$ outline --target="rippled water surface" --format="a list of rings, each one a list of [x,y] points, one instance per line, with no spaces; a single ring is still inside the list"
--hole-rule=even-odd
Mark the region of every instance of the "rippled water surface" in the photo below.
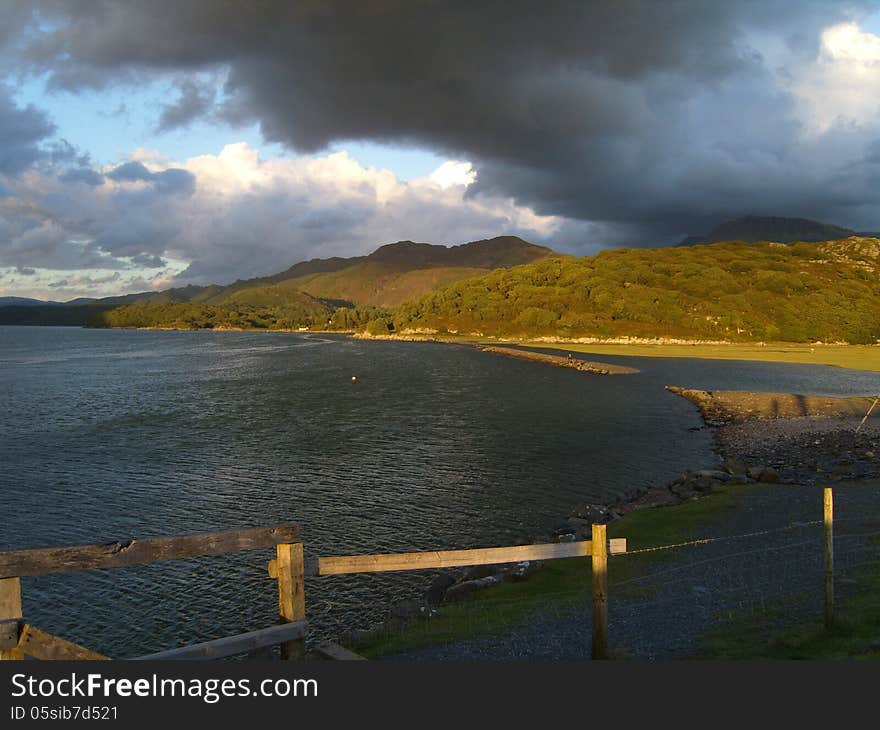
[[[604,357],[643,369],[637,376],[602,377],[484,354],[472,348],[424,343],[361,342],[341,336],[308,334],[114,331],[0,326],[0,493],[4,505],[0,549],[86,543],[295,522],[301,524],[307,556],[512,544],[561,519],[577,501],[607,501],[621,493],[672,479],[685,469],[715,464],[709,436],[692,405],[664,391],[663,385],[843,394],[875,394],[878,375],[827,367],[711,361]],[[36,625],[115,656],[128,656],[272,624],[276,610],[275,584],[266,575],[267,550],[237,555],[23,580],[25,614]],[[310,578],[307,585],[307,613],[318,634],[368,625],[379,617],[392,599],[420,591],[425,577],[414,575]]]

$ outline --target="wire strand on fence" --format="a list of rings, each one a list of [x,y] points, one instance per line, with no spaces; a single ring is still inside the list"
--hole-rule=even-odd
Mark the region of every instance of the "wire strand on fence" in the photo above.
[[[780,528],[774,528],[766,530],[729,536],[724,536],[712,538],[704,538],[672,544],[629,550],[618,555],[631,555],[684,547],[707,544],[724,541],[762,536],[775,533],[811,526],[822,525],[822,521],[819,520],[815,521],[794,523]]]

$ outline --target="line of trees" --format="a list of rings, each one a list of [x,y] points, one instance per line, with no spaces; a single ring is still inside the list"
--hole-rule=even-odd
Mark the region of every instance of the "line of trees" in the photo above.
[[[136,328],[161,328],[195,330],[204,329],[242,329],[295,330],[305,327],[318,330],[352,331],[364,328],[370,321],[386,314],[384,310],[373,307],[338,307],[334,309],[315,300],[314,303],[285,303],[269,306],[233,303],[215,305],[189,302],[178,302],[147,304],[134,304],[96,313],[86,323],[91,327]]]

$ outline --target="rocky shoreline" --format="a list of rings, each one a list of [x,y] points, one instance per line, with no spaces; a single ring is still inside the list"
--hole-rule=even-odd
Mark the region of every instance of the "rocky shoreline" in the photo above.
[[[707,425],[712,428],[717,451],[727,464],[757,466],[762,465],[776,473],[782,482],[808,485],[880,476],[880,409],[877,399],[866,397],[819,397],[795,394],[757,393],[733,391],[699,391],[667,386],[668,390],[688,399],[697,405]]]
[[[668,385],[667,389],[696,403],[707,425],[712,431],[720,463],[718,468],[687,472],[669,484],[655,486],[635,494],[624,495],[609,505],[579,504],[549,533],[533,536],[532,543],[590,539],[592,524],[611,522],[632,511],[673,505],[707,496],[727,484],[772,483],[811,485],[828,484],[850,479],[880,478],[880,408],[874,409],[870,418],[862,422],[873,398],[817,398],[787,394],[740,393],[734,398],[716,397],[723,392],[692,391]],[[438,574],[421,600],[403,600],[392,606],[390,619],[365,631],[355,631],[341,640],[352,646],[406,626],[412,620],[429,619],[442,613],[442,605],[461,601],[496,583],[523,581],[542,567],[542,563],[521,563],[509,565],[476,567]],[[798,410],[806,405],[808,415],[788,416],[789,407],[774,408],[773,403],[794,403]]]

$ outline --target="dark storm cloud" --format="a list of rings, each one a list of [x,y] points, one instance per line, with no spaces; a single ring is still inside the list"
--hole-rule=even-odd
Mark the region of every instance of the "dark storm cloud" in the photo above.
[[[80,182],[92,186],[98,186],[104,184],[104,176],[100,173],[90,168],[74,168],[66,171],[59,176],[59,180],[66,183],[71,183]]]
[[[147,182],[152,183],[155,191],[164,195],[187,197],[195,191],[195,178],[193,174],[181,168],[171,168],[155,173],[151,172],[144,164],[138,161],[129,161],[118,166],[106,174],[107,178],[117,182]]]
[[[207,114],[214,107],[215,93],[213,88],[201,85],[191,80],[185,80],[179,84],[179,98],[172,104],[166,106],[162,109],[157,126],[157,131],[164,132],[187,126],[197,119]]]
[[[156,190],[162,194],[186,197],[191,196],[195,189],[195,176],[188,171],[180,168],[171,168],[154,174],[152,178]]]
[[[110,171],[105,175],[110,179],[116,181],[134,182],[137,181],[151,181],[154,174],[150,172],[143,163],[136,161],[131,161],[122,164]]]
[[[53,87],[74,90],[127,82],[147,74],[228,71],[221,113],[234,122],[258,120],[267,139],[314,152],[337,140],[363,139],[419,145],[474,162],[480,176],[469,195],[506,194],[540,212],[588,221],[605,242],[655,243],[702,230],[721,219],[747,213],[809,216],[856,227],[880,225],[878,186],[866,184],[880,178],[880,163],[862,154],[880,128],[859,124],[805,136],[804,110],[780,81],[818,58],[821,29],[877,8],[876,1],[828,2],[805,0],[671,0],[546,1],[522,0],[371,0],[363,2],[221,2],[202,0],[163,4],[101,0],[78,3],[49,0],[29,3],[55,24],[28,44],[20,57],[29,69],[48,72]],[[159,128],[172,128],[217,111],[210,91],[183,84],[178,98],[161,113]]]
[[[134,265],[146,268],[161,268],[167,265],[167,262],[159,256],[146,254],[139,254],[132,257],[131,260]]]
[[[30,167],[36,162],[45,157],[46,153],[42,144],[56,129],[45,113],[30,105],[22,108],[15,104],[7,90],[0,84],[0,174],[15,175]]]

